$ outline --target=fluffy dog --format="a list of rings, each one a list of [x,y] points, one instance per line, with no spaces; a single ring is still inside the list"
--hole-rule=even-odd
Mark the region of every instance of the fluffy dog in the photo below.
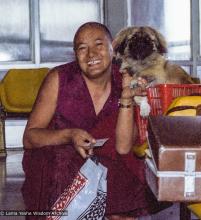
[[[151,27],[144,26],[142,27],[129,27],[122,30],[115,37],[113,42],[114,52],[116,60],[120,61],[121,65],[120,71],[127,70],[132,76],[145,78],[149,82],[156,84],[161,83],[170,83],[183,84],[194,83],[191,77],[179,66],[171,63],[165,59],[164,55],[167,51],[167,45],[165,40],[163,36],[157,31]]]
[[[141,77],[147,80],[148,85],[153,84],[170,83],[181,84],[185,84],[194,83],[191,77],[179,66],[171,63],[165,59],[164,55],[167,51],[167,46],[166,42],[164,38],[159,32],[152,28],[147,26],[141,27],[129,27],[122,30],[116,35],[113,42],[114,54],[117,61],[121,63],[120,71],[122,72],[126,70],[133,76],[133,80],[131,83],[131,87],[137,86],[137,78]],[[135,97],[135,101],[140,107],[140,114],[143,116],[148,116],[150,111],[150,107],[147,101],[146,97]]]

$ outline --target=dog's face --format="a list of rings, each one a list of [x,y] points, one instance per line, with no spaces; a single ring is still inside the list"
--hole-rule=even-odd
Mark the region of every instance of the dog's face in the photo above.
[[[167,52],[167,49],[165,40],[163,36],[153,28],[144,26],[146,27],[129,27],[120,31],[116,36],[114,39],[113,43],[114,51],[115,58],[120,61],[125,68],[130,67],[127,65],[137,64],[149,58],[153,53],[162,55]]]

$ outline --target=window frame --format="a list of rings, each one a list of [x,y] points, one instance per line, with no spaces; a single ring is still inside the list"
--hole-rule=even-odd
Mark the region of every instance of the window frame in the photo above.
[[[49,67],[49,68],[65,63],[63,62],[47,62],[41,63],[40,58],[40,41],[39,6],[39,0],[29,0],[30,18],[30,27],[31,57],[31,61],[16,61],[6,62],[4,61],[0,62],[0,72],[13,68],[28,68]],[[175,63],[182,66],[186,66],[190,67],[190,74],[194,77],[198,76],[197,66],[201,66],[200,43],[200,36],[199,25],[199,20],[201,13],[201,11],[199,16],[200,9],[199,4],[201,4],[201,0],[190,0],[191,8],[190,7],[191,13],[191,54],[192,56],[190,60],[171,60],[171,62]],[[100,8],[101,23],[105,23],[110,26],[111,25],[108,21],[107,16],[108,11],[107,4],[106,0],[99,0]],[[123,18],[125,19],[124,24],[126,26],[131,26],[131,15],[132,17],[131,8],[131,0],[127,0],[124,2],[126,8],[124,12],[128,14]]]
[[[201,62],[200,47],[200,40],[199,35],[201,34],[199,31],[199,19],[201,16],[201,11],[199,16],[199,3],[201,4],[201,0],[200,1],[200,3],[199,0],[190,0],[190,4],[191,6],[190,10],[191,26],[191,59],[189,60],[169,60],[173,63],[177,64],[181,66],[186,66],[190,67],[190,75],[194,77],[198,77],[197,70],[197,66],[201,66]],[[131,1],[133,0],[127,0],[128,12],[128,18],[127,25],[129,26],[131,23],[130,17],[132,13],[131,11],[131,7],[128,6],[131,5]]]
[[[39,8],[39,1],[41,0],[27,0],[29,1],[30,19],[29,18],[30,24],[30,38],[31,46],[30,44],[31,52],[31,60],[29,61],[4,61],[0,62],[0,72],[3,72],[9,69],[14,68],[24,68],[22,69],[28,68],[32,68],[47,67],[51,68],[55,66],[60,65],[66,62],[45,62],[41,63],[40,50],[40,22],[39,17],[40,19]],[[104,24],[105,19],[104,18],[104,0],[99,0],[100,16],[100,22]],[[70,42],[69,45],[72,45],[72,42]]]

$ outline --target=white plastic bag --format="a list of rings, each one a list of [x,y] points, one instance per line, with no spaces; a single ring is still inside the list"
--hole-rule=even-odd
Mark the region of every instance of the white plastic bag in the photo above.
[[[91,158],[88,158],[74,179],[72,184],[67,188],[65,189],[63,193],[58,199],[55,203],[52,208],[51,213],[47,218],[49,220],[88,220],[86,219],[95,220],[99,220],[103,219],[105,213],[106,201],[107,184],[106,180],[107,172],[107,168],[102,165],[102,164],[94,162]],[[54,217],[54,212],[56,214]],[[61,215],[57,214],[61,213]]]

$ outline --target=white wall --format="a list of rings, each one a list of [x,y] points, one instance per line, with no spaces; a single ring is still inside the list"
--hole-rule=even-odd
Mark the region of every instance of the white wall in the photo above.
[[[25,126],[27,122],[27,120],[6,120],[5,125],[5,136],[6,148],[18,148],[23,146],[22,141],[23,134]]]

